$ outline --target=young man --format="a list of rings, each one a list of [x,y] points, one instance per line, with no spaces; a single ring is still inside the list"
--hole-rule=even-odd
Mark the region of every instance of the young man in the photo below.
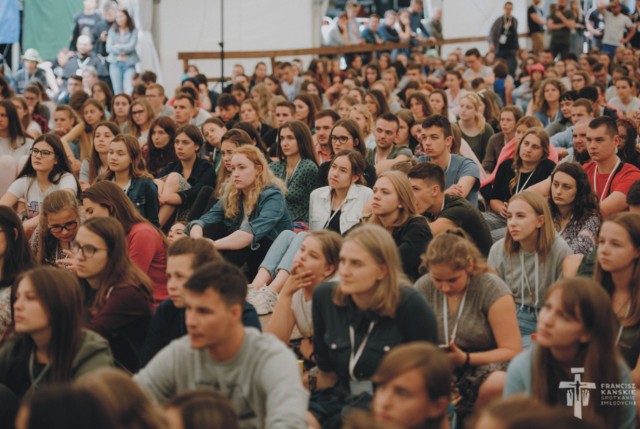
[[[338,114],[334,111],[329,109],[325,109],[317,113],[315,117],[315,128],[316,132],[314,136],[315,144],[315,149],[318,165],[331,160],[333,151],[331,145],[330,136],[333,126],[340,118]]]
[[[377,175],[387,170],[396,163],[410,159],[414,156],[408,147],[402,147],[398,146],[394,143],[397,137],[399,126],[399,121],[395,115],[388,113],[379,116],[376,122],[374,132],[376,147],[368,150],[366,157],[367,163],[375,166]]]
[[[495,134],[489,139],[486,150],[484,160],[482,160],[482,165],[485,171],[490,173],[494,170],[500,153],[505,144],[512,140],[515,136],[516,126],[517,122],[522,118],[522,111],[517,106],[507,106],[502,109],[499,121],[501,132]]]
[[[434,236],[444,232],[449,228],[459,227],[467,232],[481,252],[487,256],[493,243],[489,228],[480,211],[473,205],[463,198],[452,195],[446,195],[443,191],[445,187],[445,175],[441,167],[431,162],[425,162],[412,167],[408,174],[414,196],[416,200],[417,211],[428,219],[431,230]]]
[[[571,123],[575,124],[582,119],[586,117],[593,118],[594,116],[594,108],[592,102],[584,98],[580,98],[573,102],[571,109]],[[572,147],[573,131],[573,125],[565,130],[555,134],[550,139],[550,143],[554,146],[558,148],[559,155],[561,159],[567,154],[567,150]]]
[[[235,96],[231,94],[222,94],[218,99],[217,109],[219,114],[219,118],[224,122],[226,127],[229,129],[239,120],[239,114],[240,106]]]
[[[148,100],[157,116],[173,116],[174,110],[172,107],[166,104],[166,98],[163,86],[159,84],[155,83],[151,83],[147,87],[145,91],[145,96],[147,100]]]
[[[299,369],[293,353],[274,336],[262,334],[254,328],[247,328],[242,325],[242,309],[247,291],[246,280],[238,268],[229,263],[219,261],[204,264],[196,270],[185,284],[184,299],[186,314],[185,318],[188,335],[174,341],[156,355],[133,379],[146,389],[158,402],[167,401],[176,394],[198,388],[207,388],[220,392],[228,398],[243,428],[296,428],[307,427],[306,416],[308,393],[302,385]]]
[[[559,55],[563,60],[567,55],[569,53],[571,32],[575,27],[575,17],[573,11],[568,6],[568,0],[558,0],[555,13],[549,16],[547,22],[547,28],[551,34],[550,47],[553,58]]]
[[[439,115],[433,115],[428,117],[423,121],[421,131],[421,143],[430,161],[439,166],[445,173],[445,193],[465,198],[474,206],[477,206],[478,198],[477,194],[480,184],[480,174],[478,166],[471,159],[451,153],[451,147],[453,140],[451,125],[446,117]]]
[[[278,103],[277,103],[274,114],[275,118],[275,127],[266,134],[263,139],[269,150],[269,155],[276,158],[276,151],[279,144],[279,128],[287,122],[295,119],[294,118],[296,107],[291,101],[283,101]]]
[[[636,31],[636,27],[628,16],[622,13],[622,8],[619,0],[614,0],[607,4],[598,5],[598,11],[603,15],[604,21],[604,33],[602,41],[601,51],[613,57],[617,49],[626,45],[634,35]]]
[[[109,79],[109,74],[107,66],[104,60],[93,51],[93,43],[91,37],[83,34],[78,37],[75,45],[76,51],[72,57],[64,64],[62,71],[62,78],[65,83],[71,75],[81,75],[85,67],[89,66],[93,66],[96,70],[100,79],[105,80]]]
[[[600,203],[601,214],[605,219],[613,214],[627,210],[626,195],[633,183],[640,178],[640,171],[633,165],[621,162],[616,154],[618,145],[620,141],[618,134],[616,122],[608,117],[602,116],[594,119],[589,123],[586,136],[587,149],[592,161],[584,164],[584,168],[587,173],[591,185]]]
[[[513,4],[510,0],[504,3],[504,15],[498,18],[493,24],[490,31],[488,40],[490,50],[495,53],[496,57],[503,59],[507,62],[509,69],[509,74],[515,75],[517,65],[516,54],[519,48],[518,35],[518,21],[512,14],[513,8]]]
[[[533,0],[533,4],[527,9],[527,18],[529,33],[532,43],[532,50],[534,54],[538,54],[544,47],[544,30],[545,23],[543,10],[539,6],[541,0]]]
[[[174,110],[173,118],[178,128],[185,126],[190,124],[193,116],[197,111],[193,98],[189,95],[180,91],[174,98],[173,108]]]
[[[367,44],[379,44],[383,43],[382,37],[378,34],[378,30],[380,25],[380,16],[376,14],[372,14],[369,18],[369,21],[366,27],[361,31],[360,36]]]
[[[572,108],[574,102],[578,97],[578,92],[571,90],[562,93],[559,100],[561,113],[562,116],[548,124],[545,128],[550,137],[564,131],[571,126]]]
[[[591,160],[586,146],[586,137],[588,126],[593,118],[589,116],[579,119],[574,125],[572,129],[573,133],[573,137],[572,148],[569,149],[567,156],[563,158],[560,162],[576,162],[583,164]]]
[[[492,85],[494,81],[494,74],[492,68],[488,66],[484,66],[482,60],[482,56],[477,48],[471,48],[465,52],[464,61],[468,68],[464,73],[463,77],[469,88],[472,81],[477,78],[482,78],[487,85]]]
[[[47,85],[44,70],[37,68],[38,65],[42,60],[37,50],[32,48],[27,49],[22,57],[23,61],[23,68],[17,71],[14,75],[14,90],[19,94],[23,94],[25,88],[32,82],[37,81],[41,83],[46,89]]]
[[[182,237],[173,242],[167,250],[167,262],[166,266],[168,299],[162,302],[157,308],[152,319],[151,325],[140,356],[140,368],[144,367],[160,350],[167,346],[170,342],[187,334],[185,319],[184,286],[197,267],[209,262],[222,261],[222,257],[207,239],[196,239],[189,237]],[[247,327],[253,327],[261,331],[261,325],[254,307],[245,301],[243,305],[242,323]]]
[[[283,62],[280,68],[280,76],[281,86],[284,93],[287,98],[291,101],[297,96],[300,91],[302,80],[294,75],[291,63]]]
[[[635,95],[635,86],[633,80],[626,76],[624,76],[617,79],[615,85],[617,96],[609,101],[610,105],[618,109],[626,116],[628,116],[630,112],[640,110],[640,100]]]

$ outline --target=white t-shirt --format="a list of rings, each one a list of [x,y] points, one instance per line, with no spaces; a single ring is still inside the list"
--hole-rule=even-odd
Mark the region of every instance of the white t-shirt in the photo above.
[[[625,105],[619,97],[615,97],[609,101],[610,105],[620,110],[623,114],[628,115],[630,111],[635,111],[640,110],[640,99],[636,97],[632,97],[630,103]]]
[[[291,308],[294,314],[295,321],[299,331],[304,337],[309,337],[313,335],[312,312],[311,313],[312,300],[305,300],[304,291],[299,289],[292,296]]]
[[[26,139],[26,143],[18,146],[16,149],[12,149],[9,139],[4,137],[0,137],[0,156],[9,155],[18,160],[23,156],[29,156],[31,147],[33,144],[33,140],[29,138]]]
[[[602,43],[607,45],[618,46],[622,45],[619,40],[623,38],[625,30],[633,25],[628,16],[620,12],[617,16],[608,10],[605,10],[604,15],[604,20],[605,28]]]
[[[45,197],[54,191],[59,190],[72,189],[77,193],[77,183],[74,177],[69,173],[64,173],[57,184],[53,184],[43,192],[40,188],[35,177],[21,177],[15,180],[9,187],[8,192],[20,199],[24,200],[27,210],[27,217],[30,218],[37,216],[39,213],[41,204]]]

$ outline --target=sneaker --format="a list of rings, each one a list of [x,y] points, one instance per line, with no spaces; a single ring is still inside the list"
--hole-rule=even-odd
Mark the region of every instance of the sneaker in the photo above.
[[[248,290],[247,297],[247,301],[254,306],[259,316],[266,315],[272,313],[278,298],[278,294],[264,285],[262,288],[258,289],[251,287]]]

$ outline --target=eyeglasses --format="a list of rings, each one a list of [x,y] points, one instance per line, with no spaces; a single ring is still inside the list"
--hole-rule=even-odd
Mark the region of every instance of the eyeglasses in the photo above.
[[[71,231],[77,228],[78,224],[79,223],[75,220],[73,221],[67,222],[63,224],[59,224],[49,225],[48,228],[51,232],[56,233],[61,233],[63,229],[69,231]]]
[[[144,110],[140,110],[134,111],[132,109],[131,114],[134,115],[139,115],[144,113]]]
[[[106,251],[109,249],[97,248],[92,245],[87,245],[83,246],[75,241],[71,243],[70,248],[71,252],[77,255],[77,254],[81,252],[85,258],[89,258],[93,256],[98,251]]]
[[[343,136],[331,135],[331,141],[334,142],[338,141],[342,144],[344,144],[348,142],[350,138],[349,136]]]
[[[36,148],[32,148],[31,150],[31,154],[34,156],[40,155],[45,158],[50,156],[54,154],[54,152],[47,150],[40,150]]]

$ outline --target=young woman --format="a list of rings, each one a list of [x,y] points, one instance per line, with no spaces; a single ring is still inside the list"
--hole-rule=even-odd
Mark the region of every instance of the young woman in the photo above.
[[[84,128],[82,121],[76,112],[69,105],[57,105],[53,114],[54,128],[53,130],[69,148],[71,152],[67,152],[70,162],[80,158],[80,142],[79,138]],[[73,155],[73,159],[71,158],[71,154]]]
[[[381,115],[390,112],[389,106],[383,93],[379,90],[371,89],[365,93],[362,104],[366,105],[374,121]]]
[[[372,116],[366,105],[362,104],[355,104],[352,108],[348,116],[348,118],[356,122],[360,128],[364,141],[366,149],[370,149],[375,148],[375,138],[373,134],[374,121]]]
[[[574,368],[582,368],[582,383],[593,383],[596,388],[589,391],[590,399],[582,402],[582,413],[585,418],[600,418],[608,428],[633,428],[636,414],[634,401],[625,402],[621,405],[606,403],[606,390],[600,390],[605,384],[633,386],[628,368],[623,363],[615,346],[616,324],[614,313],[605,290],[591,280],[580,278],[571,278],[558,281],[544,294],[544,305],[540,311],[537,327],[536,345],[521,353],[509,365],[505,388],[505,396],[520,394],[530,395],[549,405],[566,408],[566,398],[573,398],[566,390],[558,391],[561,382],[575,380]]]
[[[11,299],[11,289],[17,277],[23,272],[33,267],[34,263],[33,256],[29,246],[27,238],[19,218],[13,210],[8,207],[0,206],[0,343],[5,339],[8,329],[12,322]]]
[[[432,305],[438,321],[438,344],[445,346],[450,362],[454,366],[455,384],[463,399],[456,405],[457,412],[467,416],[475,407],[480,408],[502,395],[507,364],[522,348],[515,307],[511,291],[501,278],[494,274],[474,244],[466,238],[461,230],[456,229],[438,235],[431,241],[423,258],[423,262],[429,273],[418,280],[414,286]]]
[[[564,86],[559,80],[550,78],[543,81],[540,86],[533,109],[533,115],[540,120],[545,127],[554,121],[562,118],[562,113],[560,107],[560,98],[566,90]]]
[[[436,338],[436,323],[433,311],[424,298],[413,288],[401,287],[400,283],[403,278],[400,258],[393,240],[386,230],[376,225],[366,225],[349,232],[340,251],[339,282],[322,284],[315,290],[312,303],[314,335],[314,349],[318,370],[317,377],[311,376],[309,384],[312,395],[310,399],[310,410],[314,418],[325,427],[339,427],[336,423],[341,419],[341,410],[357,399],[360,406],[365,406],[373,394],[372,377],[385,352],[398,345],[419,340],[434,342]]]
[[[253,73],[250,80],[250,87],[253,88],[258,84],[262,83],[268,74],[267,71],[267,66],[265,62],[259,61],[254,68],[254,72]]]
[[[108,84],[103,81],[98,81],[91,86],[91,97],[101,102],[107,111],[107,116],[110,117],[111,113],[109,110],[112,104],[113,94]]]
[[[222,260],[222,256],[213,248],[208,240],[185,237],[175,241],[167,250],[167,262],[166,266],[168,298],[163,301],[156,309],[142,350],[139,357],[139,367],[144,367],[155,355],[172,341],[187,334],[185,318],[184,285],[196,269],[204,264]],[[261,329],[260,322],[255,310],[245,302],[242,318],[244,325]]]
[[[166,245],[163,234],[137,211],[135,206],[118,185],[109,181],[101,181],[91,187],[84,192],[82,198],[84,214],[86,219],[90,219],[94,217],[113,217],[123,226],[126,236],[128,254],[132,262],[148,275],[152,282],[154,300],[157,304],[168,297],[166,287]]]
[[[71,173],[61,140],[57,135],[50,133],[41,135],[34,143],[31,152],[31,156],[29,161],[18,175],[17,179],[13,182],[6,193],[0,199],[0,205],[15,207],[22,198],[24,202],[24,226],[29,235],[39,223],[37,217],[40,212],[40,207],[45,196],[56,190],[66,190],[76,195],[78,191],[78,183]]]
[[[265,332],[273,334],[287,345],[290,341],[295,326],[302,337],[296,342],[294,349],[298,357],[309,363],[313,363],[313,330],[311,309],[313,292],[322,282],[327,281],[333,277],[337,270],[342,239],[338,234],[328,231],[315,231],[305,236],[294,257],[290,275],[288,275],[267,326]]]
[[[363,85],[365,89],[370,89],[374,83],[382,79],[380,66],[374,62],[367,64],[364,68],[364,78]]]
[[[371,189],[362,185],[363,179],[362,175],[365,162],[361,154],[355,151],[340,151],[331,163],[331,167],[329,171],[329,185],[315,190],[311,193],[310,202],[310,227],[312,231],[328,230],[344,235],[352,228],[359,224],[365,206],[370,200],[372,193]],[[274,242],[267,253],[256,276],[251,283],[252,287],[249,291],[256,291],[249,300],[256,308],[259,314],[269,314],[273,309],[279,293],[290,275],[294,257],[306,235],[301,233],[296,234],[291,231],[283,231]]]
[[[454,70],[450,70],[446,72],[445,79],[445,84],[447,88],[445,91],[447,96],[447,104],[449,109],[454,117],[459,117],[459,105],[462,97],[469,92],[464,89],[464,82],[461,72]]]
[[[88,159],[90,156],[92,145],[92,140],[91,138],[94,130],[98,123],[106,120],[106,114],[104,108],[101,103],[94,99],[88,99],[82,106],[80,111],[83,119],[84,127],[83,133],[80,137],[79,153],[80,155],[79,159],[82,160]]]
[[[248,99],[243,101],[240,107],[240,118],[242,122],[246,122],[252,125],[263,140],[267,134],[273,129],[265,123],[265,118],[261,116],[259,107],[257,102],[252,99]],[[315,116],[314,112],[313,116]]]
[[[177,158],[174,146],[174,141],[177,127],[174,121],[170,117],[164,116],[158,116],[151,124],[149,130],[149,136],[148,143],[143,149],[147,170],[157,178],[161,170],[171,163],[177,161]]]
[[[105,173],[104,179],[112,181],[124,191],[141,215],[153,224],[158,227],[158,190],[152,176],[146,169],[141,149],[136,138],[129,134],[120,134],[114,138],[110,144],[107,157],[109,170]]]
[[[462,137],[469,145],[480,162],[482,162],[484,158],[489,139],[494,133],[493,127],[487,124],[483,115],[483,105],[482,101],[478,95],[474,93],[467,93],[460,98],[458,115],[460,119],[457,123],[462,133]]]
[[[93,133],[93,149],[89,158],[82,161],[79,178],[80,187],[83,191],[104,177],[109,170],[108,163],[108,154],[110,145],[116,135],[120,135],[120,130],[116,124],[112,122],[100,122],[95,127]]]
[[[43,386],[55,383],[67,383],[84,374],[104,366],[111,366],[113,362],[108,342],[99,335],[89,330],[83,329],[83,293],[78,281],[73,274],[50,267],[38,267],[26,272],[16,280],[13,313],[16,337],[4,346],[0,352],[0,383],[8,388],[18,399]]]
[[[420,92],[415,92],[409,96],[407,100],[407,105],[414,117],[417,122],[423,122],[421,121],[432,114],[431,106],[430,106],[428,97],[424,93]],[[440,111],[444,111],[445,106],[442,106]],[[448,117],[448,111],[447,114],[445,117]]]
[[[551,191],[548,201],[555,229],[569,246],[573,254],[587,255],[595,249],[601,218],[597,198],[591,187],[586,172],[578,163],[559,163],[551,175]]]
[[[116,93],[112,100],[111,113],[111,120],[118,125],[123,133],[130,133],[132,126],[129,117],[130,106],[133,100],[130,95],[123,93]]]
[[[118,220],[111,218],[97,218],[86,221],[79,229],[71,248],[73,254],[72,266],[78,277],[88,284],[89,290],[95,296],[90,311],[90,318],[87,327],[107,339],[117,365],[129,371],[135,370],[137,366],[137,357],[145,337],[151,317],[152,292],[150,279],[131,260],[128,253],[124,229]]]
[[[432,429],[443,428],[447,415],[447,409],[451,400],[451,366],[445,354],[433,345],[424,341],[398,345],[385,355],[372,378],[377,387],[373,399],[371,408],[374,419],[382,424],[392,424],[396,427],[404,429],[413,429],[417,428]]]
[[[197,220],[189,223],[189,232],[191,237],[200,238],[205,235],[214,240],[214,245],[226,259],[237,265],[248,264],[248,278],[253,278],[270,245],[281,231],[294,229],[284,195],[285,185],[271,171],[263,154],[253,146],[244,145],[237,148],[231,160],[231,179],[224,187],[222,197],[210,210]]]
[[[145,98],[139,98],[132,102],[130,110],[130,119],[132,127],[131,132],[138,140],[141,147],[148,145],[150,128],[156,116],[153,109],[149,103]]]
[[[417,214],[415,206],[415,200],[410,183],[406,175],[398,171],[389,171],[379,175],[373,189],[370,217],[367,222],[383,226],[393,238],[398,248],[404,273],[412,280],[416,280],[419,276],[420,257],[433,237],[424,217]]]
[[[75,238],[80,222],[80,208],[76,196],[61,189],[48,194],[43,201],[39,225],[31,236],[30,244],[37,263],[58,266],[67,269],[69,265],[58,262],[66,259],[72,242]]]
[[[499,165],[493,184],[489,205],[492,211],[485,213],[485,218],[489,224],[495,241],[503,236],[506,223],[508,201],[512,196],[521,192],[529,187],[546,179],[555,168],[554,162],[548,159],[550,147],[548,134],[542,128],[536,127],[528,129],[520,140],[516,142],[515,154],[512,159],[507,159]]]
[[[640,149],[637,147],[638,133],[636,126],[633,122],[626,118],[617,119],[618,130],[618,134],[620,138],[620,143],[618,147],[619,156],[622,162],[631,164],[640,169]]]
[[[252,88],[250,92],[252,98],[258,105],[258,116],[263,119],[265,123],[271,125],[269,111],[269,103],[272,97],[271,93],[264,83],[259,83]]]
[[[27,159],[33,140],[25,134],[24,130],[19,120],[17,112],[13,103],[9,100],[2,100],[0,103],[0,168],[3,172],[0,178],[0,192],[4,193],[15,179],[21,167],[20,161]]]
[[[335,106],[334,110],[339,114],[342,119],[349,119],[352,108],[354,106],[357,104],[357,100],[352,97],[348,96],[344,96],[339,99]]]
[[[294,118],[297,120],[302,122],[308,126],[309,130],[314,130],[315,126],[315,120],[316,108],[310,96],[306,94],[300,94],[294,98],[295,112]]]
[[[637,384],[640,379],[640,349],[638,341],[640,333],[640,301],[638,295],[638,290],[640,283],[640,215],[636,213],[622,213],[609,218],[603,223],[598,240],[597,256],[594,276],[597,282],[601,284],[610,296],[613,310],[619,325],[616,338],[617,347],[632,372],[633,381]]]
[[[360,127],[355,121],[348,119],[341,119],[334,124],[329,138],[332,158],[337,153],[343,150],[354,150],[360,153],[364,159],[366,155],[366,149]],[[317,176],[316,189],[330,185],[327,178],[332,164],[330,160],[320,165]],[[363,175],[366,186],[371,187],[375,184],[376,178],[376,174],[374,166],[365,163]]]
[[[32,115],[29,111],[27,102],[23,96],[15,96],[10,99],[14,106],[18,115],[18,117],[26,134],[31,138],[34,139],[42,134],[42,130],[40,126],[33,120]]]
[[[554,230],[552,217],[546,199],[531,191],[524,191],[513,196],[509,201],[507,212],[507,229],[505,237],[494,243],[489,253],[488,262],[511,289],[515,297],[519,325],[524,346],[531,344],[531,334],[535,331],[537,316],[541,306],[541,298],[550,285],[561,277],[563,260],[572,253],[567,244]]]
[[[270,75],[265,77],[264,82],[265,85],[270,92],[273,96],[284,96],[284,93],[282,89],[280,84],[280,80],[274,75]]]
[[[138,35],[133,21],[125,9],[120,9],[116,12],[115,21],[107,33],[106,50],[108,54],[109,71],[115,94],[123,93],[132,94],[132,79],[135,72],[135,67],[139,60],[136,49]]]
[[[204,143],[203,135],[195,125],[187,125],[177,130],[174,144],[177,160],[165,166],[159,174],[155,182],[158,187],[158,192],[160,205],[159,218],[160,225],[164,226],[175,214],[178,221],[186,218],[189,210],[203,186],[215,186],[216,180],[213,165],[207,161],[199,158],[198,154]]]
[[[414,117],[410,110],[406,109],[401,109],[396,113],[399,123],[398,136],[395,142],[396,146],[403,146],[408,147],[415,153],[416,148],[418,148],[419,144],[411,135],[410,131],[416,122]]]
[[[279,130],[279,145],[277,149],[277,156],[280,161],[272,162],[269,166],[274,175],[285,183],[287,187],[286,202],[293,221],[306,224],[309,222],[309,195],[314,188],[318,169],[311,134],[308,128],[302,121],[287,121]],[[304,225],[298,227],[304,229]]]

